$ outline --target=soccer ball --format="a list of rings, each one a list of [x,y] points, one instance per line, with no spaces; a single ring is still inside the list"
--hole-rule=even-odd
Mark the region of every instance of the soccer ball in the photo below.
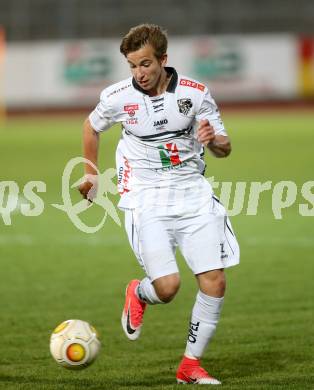
[[[76,319],[72,319],[63,322],[55,328],[50,339],[50,352],[57,363],[66,368],[71,369],[83,369],[90,365],[96,358],[100,349],[100,343],[96,329],[88,323],[84,321]]]

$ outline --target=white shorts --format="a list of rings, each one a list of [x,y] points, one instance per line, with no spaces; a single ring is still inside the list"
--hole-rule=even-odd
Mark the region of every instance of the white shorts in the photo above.
[[[239,247],[229,219],[223,206],[216,197],[212,197],[207,205],[192,215],[160,215],[157,209],[142,210],[136,209],[125,210],[125,226],[130,244],[141,266],[152,281],[163,276],[178,272],[175,254],[177,245],[193,273],[197,274],[211,270],[227,268],[239,264]]]

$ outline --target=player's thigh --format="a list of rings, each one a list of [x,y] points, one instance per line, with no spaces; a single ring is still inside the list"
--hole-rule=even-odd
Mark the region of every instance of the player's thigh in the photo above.
[[[149,211],[139,212],[135,210],[127,210],[125,214],[125,225],[130,244],[140,264],[145,271],[148,277],[153,281],[158,278],[178,272],[175,256],[175,248],[174,235],[171,221],[162,218]]]
[[[226,211],[222,205],[213,199],[212,199],[207,206],[194,215],[180,218],[178,225],[177,238],[181,252],[195,275],[204,272],[219,269],[223,269],[239,263],[239,253],[237,241],[226,213]]]

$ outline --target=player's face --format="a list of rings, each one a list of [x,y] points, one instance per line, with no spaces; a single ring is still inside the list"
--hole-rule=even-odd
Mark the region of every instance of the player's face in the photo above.
[[[168,55],[164,54],[161,59],[157,59],[154,53],[154,48],[150,45],[146,45],[136,51],[130,52],[126,57],[131,69],[132,74],[135,80],[140,87],[146,91],[156,91],[161,81],[161,76],[164,71],[164,67],[166,63]]]

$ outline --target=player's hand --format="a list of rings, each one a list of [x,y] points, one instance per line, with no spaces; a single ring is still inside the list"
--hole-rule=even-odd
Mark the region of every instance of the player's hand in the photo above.
[[[97,194],[97,176],[95,175],[86,175],[85,177],[85,181],[79,185],[78,189],[84,199],[86,199],[90,202],[92,203]]]
[[[207,119],[206,120],[202,120],[199,122],[199,126],[197,130],[197,138],[198,142],[199,142],[205,146],[206,146],[215,139],[215,131],[213,127],[213,125],[212,127]]]

